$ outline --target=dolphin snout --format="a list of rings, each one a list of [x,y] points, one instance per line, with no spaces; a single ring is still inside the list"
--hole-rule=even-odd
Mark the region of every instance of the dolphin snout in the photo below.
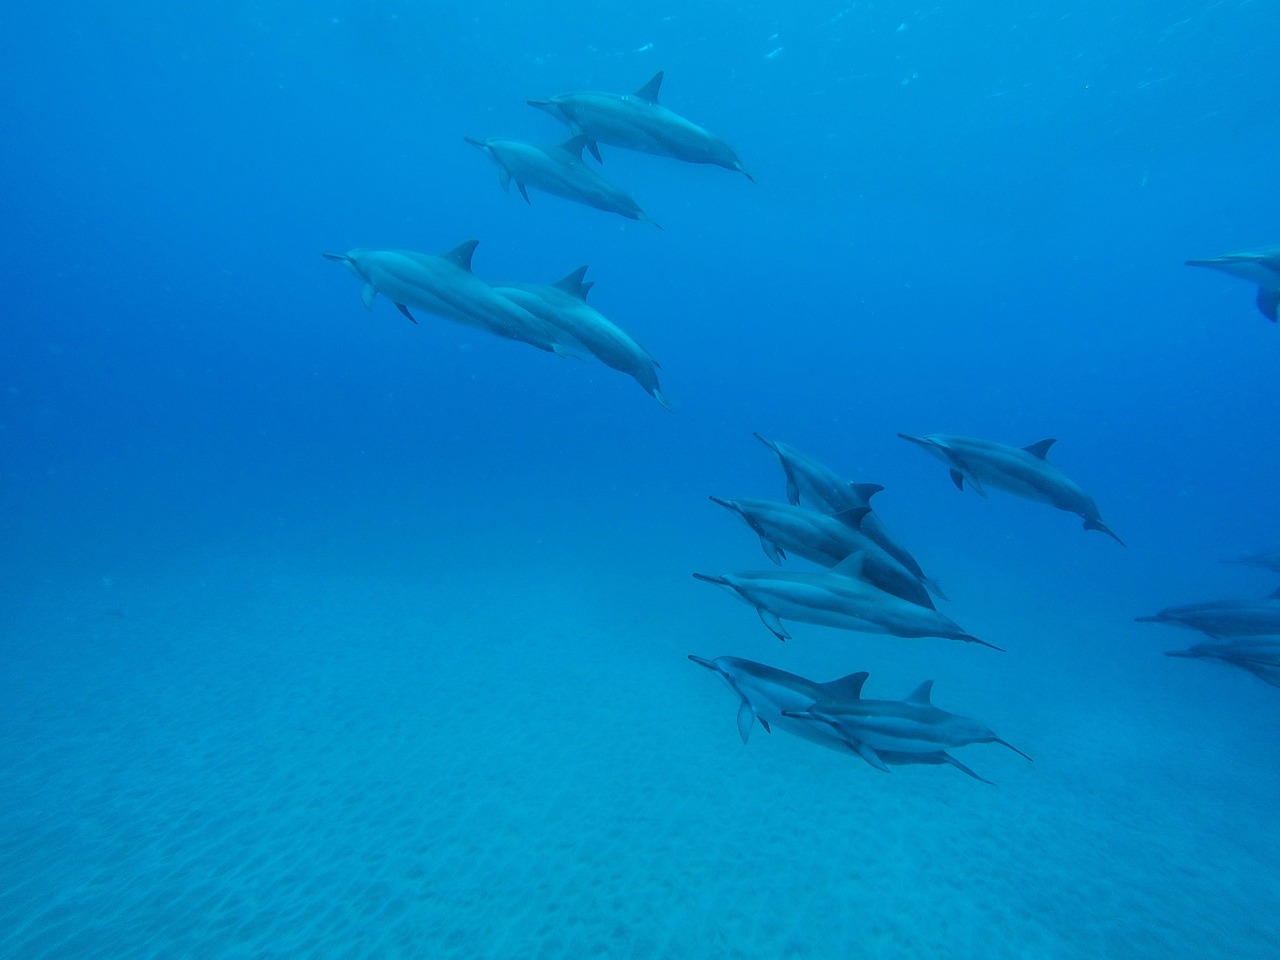
[[[688,659],[696,664],[718,672],[718,669],[713,662],[689,653]]]
[[[726,578],[722,576],[714,576],[695,572],[691,575],[697,580],[724,586],[728,586],[728,582]]]
[[[914,436],[899,432],[898,436],[903,439],[924,447],[929,447],[934,445],[926,438]]]
[[[485,141],[465,136],[462,139],[467,143],[480,149],[485,149],[486,145]]]
[[[708,499],[713,502],[726,508],[732,510],[736,510],[736,505],[733,501],[720,498],[713,496],[709,496]]]

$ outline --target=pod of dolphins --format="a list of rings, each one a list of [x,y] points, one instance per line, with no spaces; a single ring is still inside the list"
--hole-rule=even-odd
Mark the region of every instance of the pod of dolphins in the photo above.
[[[818,570],[771,569],[693,576],[722,587],[755,610],[765,627],[780,640],[791,639],[783,620],[901,638],[941,638],[1003,650],[971,633],[937,610],[933,598],[948,599],[906,548],[891,535],[871,507],[883,486],[852,482],[790,445],[756,436],[777,458],[785,478],[785,501],[710,498],[740,517],[758,537],[765,554],[778,567],[792,554],[818,566]],[[485,282],[471,268],[477,241],[469,240],[440,255],[393,249],[356,249],[322,256],[345,266],[360,282],[362,304],[371,311],[379,293],[416,325],[414,310],[466,325],[561,356],[588,356],[632,378],[665,408],[671,409],[659,383],[657,362],[629,334],[589,304],[585,265],[553,283]],[[756,722],[862,759],[883,773],[898,765],[948,765],[990,784],[948,752],[969,744],[998,743],[1027,757],[977,720],[940,710],[931,701],[933,680],[926,680],[903,700],[873,700],[862,697],[866,671],[821,684],[754,661],[728,656],[706,659],[690,654],[689,660],[718,674],[739,700],[737,725],[744,744]],[[514,183],[527,204],[531,189],[639,222],[657,225],[630,195],[596,172],[582,154],[602,163],[601,144],[739,172],[754,181],[728,143],[659,103],[662,71],[633,93],[577,92],[526,102],[569,126],[569,138],[551,146],[504,138],[463,138],[494,162],[504,192]],[[1123,542],[1104,522],[1093,498],[1047,460],[1054,438],[1019,447],[977,438],[940,434],[900,435],[947,465],[953,485],[985,496],[991,487],[1080,516],[1084,527]],[[1177,624],[1206,633],[1212,640],[1168,656],[1216,660],[1248,671],[1273,686],[1280,686],[1280,594],[1258,600],[1209,602],[1168,608],[1138,621]],[[1280,310],[1280,247],[1186,262],[1241,278],[1257,287],[1256,307],[1274,323]],[[1280,572],[1280,550],[1231,560]]]

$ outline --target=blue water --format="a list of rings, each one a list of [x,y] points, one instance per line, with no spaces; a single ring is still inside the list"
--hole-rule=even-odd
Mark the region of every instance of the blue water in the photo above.
[[[1270,592],[1275,577],[1217,561],[1280,544],[1278,330],[1254,309],[1252,287],[1182,261],[1277,244],[1275,45],[1280,9],[1266,2],[507,4],[87,3],[10,10],[0,33],[0,270],[6,280],[0,394],[0,955],[7,957],[1260,957],[1280,954],[1278,691],[1239,671],[1160,656],[1193,637],[1131,619],[1172,603]],[[876,509],[953,597],[946,614],[1010,652],[797,627],[783,646],[741,605],[688,575],[766,566],[753,537],[706,496],[782,496],[782,475],[751,432],[789,441],[855,478],[885,484]],[[481,278],[546,283],[589,263],[593,303],[658,357],[670,414],[623,375],[426,316],[414,327],[382,299],[366,313],[355,280],[319,254],[364,246],[441,252],[470,237]],[[746,656],[821,680],[869,669],[868,696],[897,697],[931,677],[939,706],[981,718],[1036,761],[985,745],[959,752],[995,789],[941,767],[877,770],[781,734],[739,743],[730,695],[684,656]],[[560,141],[566,129],[523,101],[578,89],[633,90],[661,69],[664,103],[726,138],[755,177],[604,147],[604,174],[634,195],[663,231],[538,194],[506,194],[464,135]],[[960,492],[897,432],[970,434],[1020,444],[1057,436],[1051,459],[1092,493],[1127,549],[1040,504]]]

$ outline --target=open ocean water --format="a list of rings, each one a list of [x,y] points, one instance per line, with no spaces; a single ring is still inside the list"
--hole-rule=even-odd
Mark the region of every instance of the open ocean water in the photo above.
[[[1132,619],[1178,603],[1269,594],[1280,575],[1218,561],[1280,545],[1280,330],[1260,315],[1244,282],[1182,262],[1279,244],[1276,3],[1252,0],[713,3],[72,2],[7,10],[0,33],[0,272],[5,280],[0,369],[0,956],[17,960],[116,958],[1262,958],[1280,956],[1280,691],[1239,670],[1161,655],[1205,638]],[[793,639],[779,644],[748,607],[689,575],[771,567],[752,533],[706,497],[783,497],[782,471],[751,433],[787,441],[854,479],[884,484],[875,510],[952,597],[940,610],[1007,653],[940,639],[901,639],[788,622]],[[657,356],[669,413],[624,375],[418,312],[412,325],[382,296],[365,312],[358,282],[321,252],[403,248],[438,254],[472,237],[482,279],[547,283],[589,263],[593,304]],[[732,693],[685,658],[744,656],[821,681],[869,670],[865,697],[894,700],[932,678],[936,705],[983,721],[1035,761],[988,743],[952,751],[994,787],[945,766],[895,766],[892,773],[777,731],[740,743]],[[724,137],[754,177],[602,145],[601,173],[636,197],[661,230],[531,190],[528,205],[463,136],[561,142],[567,129],[524,101],[578,90],[634,91],[661,69],[663,104]],[[1050,459],[1090,492],[1127,547],[1080,529],[1080,518],[1004,494],[963,492],[897,432],[970,434],[1018,445],[1058,437]]]

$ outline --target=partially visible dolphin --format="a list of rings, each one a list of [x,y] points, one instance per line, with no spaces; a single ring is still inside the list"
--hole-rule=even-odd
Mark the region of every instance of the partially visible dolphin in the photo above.
[[[634,199],[582,162],[581,153],[586,141],[582,136],[576,136],[556,146],[544,147],[514,140],[497,138],[483,139],[463,138],[466,142],[480,149],[497,164],[500,185],[507,192],[513,179],[526,202],[530,202],[526,187],[532,187],[554,195],[629,219],[656,224],[639,206]]]
[[[738,732],[745,745],[756,721],[770,734],[774,727],[841,753],[858,752],[848,739],[825,725],[791,717],[786,713],[806,710],[817,701],[827,702],[859,699],[868,673],[860,672],[826,683],[820,683],[753,661],[726,656],[709,660],[690,654],[687,659],[716,673],[740,700],[737,716]],[[931,753],[879,752],[880,760],[891,765],[914,764],[950,764],[969,776],[990,784],[942,749]]]
[[[859,525],[802,507],[780,502],[751,499],[727,500],[711,496],[712,501],[738,514],[759,537],[763,550],[770,559],[780,564],[788,552],[826,567],[832,567],[854,553],[863,552],[862,576],[880,589],[926,607],[935,608],[925,586],[882,547],[859,529]],[[860,512],[867,515],[869,508],[863,507]]]
[[[1123,541],[1102,522],[1097,505],[1090,496],[1045,458],[1055,439],[1046,439],[1022,448],[975,438],[937,434],[918,437],[900,433],[900,437],[918,445],[948,465],[952,481],[961,491],[966,479],[977,493],[985,497],[984,484],[1079,515],[1084,519],[1084,529],[1104,532],[1123,546]]]
[[[1187,265],[1211,268],[1244,280],[1257,286],[1256,304],[1260,312],[1272,322],[1276,322],[1280,313],[1280,246],[1259,251],[1236,253],[1208,259],[1195,259],[1186,261]]]
[[[882,485],[871,483],[856,483],[846,480],[818,460],[781,441],[769,440],[754,432],[755,437],[777,456],[786,480],[786,496],[789,503],[797,506],[802,499],[817,509],[841,519],[862,518],[855,524],[861,532],[876,542],[940,599],[948,599],[939,586],[926,575],[911,553],[892,536],[874,512],[862,515],[861,508],[870,507],[871,497],[884,490]]]
[[[868,699],[819,701],[804,710],[783,712],[785,717],[826,725],[848,740],[851,747],[871,765],[888,773],[882,752],[930,754],[952,747],[991,742],[1003,745],[1029,760],[1027,755],[996,735],[985,725],[973,719],[940,710],[931,703],[933,680],[924,682],[903,701],[885,701]]]
[[[478,241],[470,240],[439,256],[400,250],[354,249],[345,254],[324,253],[324,258],[344,264],[363,284],[361,301],[370,310],[378,293],[387,296],[405,316],[417,323],[408,307],[415,307],[447,319],[483,329],[502,337],[528,343],[550,352],[565,353],[557,343],[555,330],[547,323],[495,292],[472,272],[471,261]]]
[[[1214,638],[1280,636],[1280,588],[1267,597],[1254,600],[1222,600],[1165,608],[1154,615],[1134,618],[1138,622],[1168,623],[1197,630]]]
[[[631,377],[666,409],[672,409],[660,386],[656,369],[658,364],[631,336],[588,304],[586,298],[594,282],[583,282],[587,266],[583,265],[552,285],[516,283],[495,284],[494,289],[521,307],[553,326],[560,334],[559,340],[563,346],[581,348],[606,365]]]
[[[855,631],[885,634],[906,638],[936,637],[980,644],[997,650],[1001,648],[973,636],[940,612],[885,592],[862,578],[862,554],[855,554],[828,571],[754,571],[718,576],[694,573],[695,579],[723,586],[755,609],[764,625],[783,642],[790,637],[781,621],[785,619]]]
[[[664,74],[660,71],[634,94],[583,92],[559,95],[546,100],[527,100],[528,104],[539,108],[569,125],[574,134],[584,136],[586,148],[600,161],[599,142],[698,164],[711,164],[738,171],[753,180],[731,147],[720,138],[659,104],[658,99]]]
[[[1249,638],[1226,642],[1198,643],[1186,650],[1166,652],[1166,656],[1182,658],[1211,659],[1248,671],[1271,686],[1280,687],[1280,638],[1255,639]]]
[[[1256,566],[1275,571],[1280,573],[1280,550],[1270,550],[1256,553],[1233,559],[1223,560],[1222,562],[1227,564]]]

